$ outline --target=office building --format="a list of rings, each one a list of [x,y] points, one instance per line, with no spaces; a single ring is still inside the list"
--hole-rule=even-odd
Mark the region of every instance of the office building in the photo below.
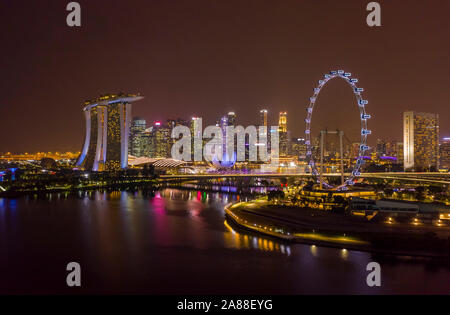
[[[279,155],[282,156],[287,156],[289,152],[288,130],[287,129],[287,112],[280,112],[279,115],[279,123],[278,127],[279,135]]]
[[[450,137],[445,137],[447,138],[443,138],[440,144],[440,168],[447,169],[447,170],[450,169]]]
[[[437,170],[439,167],[439,114],[419,113],[411,111],[406,111],[403,116],[404,170],[421,171],[430,171]]]
[[[134,117],[131,126],[129,144],[129,154],[133,156],[138,157],[145,156],[145,148],[147,145],[148,137],[145,136],[146,122],[144,119],[138,117]]]

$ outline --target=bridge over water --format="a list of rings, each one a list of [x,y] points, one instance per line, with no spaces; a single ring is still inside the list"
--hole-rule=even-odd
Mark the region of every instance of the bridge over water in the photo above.
[[[364,173],[357,177],[363,179],[382,179],[406,181],[450,185],[450,173],[433,173],[429,172],[423,173],[401,172],[389,173]],[[306,173],[252,173],[248,174],[236,173],[210,173],[208,174],[188,174],[166,175],[161,175],[160,179],[187,180],[193,180],[223,178],[292,178],[290,177],[299,178],[312,178],[312,174]],[[341,173],[328,173],[322,175],[325,177],[340,177]],[[347,176],[350,174],[345,174],[343,175]]]

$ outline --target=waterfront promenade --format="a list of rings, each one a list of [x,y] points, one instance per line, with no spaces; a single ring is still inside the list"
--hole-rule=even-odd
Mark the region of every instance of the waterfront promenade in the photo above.
[[[447,223],[433,224],[433,220],[427,221],[415,219],[405,222],[397,222],[393,220],[380,220],[368,221],[346,214],[334,213],[326,211],[290,206],[275,205],[261,199],[249,202],[243,202],[227,206],[226,211],[228,217],[242,228],[249,229],[262,233],[287,240],[317,244],[369,250],[403,251],[423,255],[437,255],[450,257],[449,250],[450,228]]]

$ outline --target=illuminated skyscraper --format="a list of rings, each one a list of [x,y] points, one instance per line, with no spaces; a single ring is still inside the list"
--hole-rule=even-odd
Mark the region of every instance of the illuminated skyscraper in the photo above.
[[[150,137],[149,152],[149,156],[152,158],[166,158],[170,157],[171,142],[170,131],[168,127],[163,125],[160,121],[156,121],[152,127],[146,130],[149,132]]]
[[[446,137],[448,138],[443,138],[443,139],[440,145],[440,167],[446,169],[450,169],[450,137]]]
[[[403,142],[397,142],[396,145],[396,153],[395,155],[397,159],[397,163],[400,164],[404,165],[404,149]]]
[[[268,111],[266,109],[262,109],[261,111],[260,109],[260,117],[259,126],[263,126],[267,127],[268,125],[268,121],[267,117],[268,115]]]
[[[291,154],[298,157],[298,158],[305,159],[306,157],[307,146],[306,146],[304,138],[293,138],[291,141]]]
[[[404,160],[404,166],[405,170],[413,170],[417,171],[430,170],[437,170],[439,166],[439,114],[421,113],[417,113],[412,111],[408,111],[403,114]]]
[[[386,141],[382,139],[377,139],[376,148],[376,152],[378,157],[381,157],[386,156],[387,152],[387,146],[388,146]]]
[[[83,110],[85,114],[86,122],[86,133],[84,145],[76,164],[77,166],[81,166],[88,170],[98,171],[105,170],[118,170],[128,167],[128,151],[131,114],[131,103],[139,100],[143,98],[142,96],[129,94],[109,94],[90,101],[86,101]]]
[[[187,121],[183,119],[179,118],[175,119],[169,119],[167,120],[167,124],[169,131],[169,143],[170,141],[169,150],[169,157],[171,154],[171,149],[174,144],[180,139],[178,138],[172,138],[172,132],[175,127],[179,126],[183,126],[190,127],[190,123]]]
[[[138,157],[145,156],[145,148],[148,142],[148,138],[145,133],[146,125],[146,120],[136,117],[132,120],[131,126],[129,144],[129,154]]]
[[[280,112],[279,117],[279,131],[282,132],[287,132],[287,112]]]
[[[198,162],[202,161],[203,157],[203,140],[202,136],[203,134],[202,123],[202,119],[203,118],[194,116],[191,120],[190,124],[190,128],[192,147],[192,161],[196,161]],[[197,151],[197,155],[195,154]]]
[[[287,120],[287,112],[280,112],[279,115],[279,124],[278,128],[279,132],[279,152],[280,156],[284,156],[288,155],[289,145],[288,141]]]
[[[228,122],[228,126],[236,126],[236,116],[235,112],[229,112],[227,116]]]

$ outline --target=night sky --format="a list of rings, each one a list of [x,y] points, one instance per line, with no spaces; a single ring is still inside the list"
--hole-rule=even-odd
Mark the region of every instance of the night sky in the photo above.
[[[368,139],[372,145],[377,138],[402,140],[402,111],[409,110],[438,113],[440,118],[441,137],[450,136],[449,41],[449,26],[450,0],[411,1],[397,0],[381,1],[382,26],[370,28],[366,23],[366,0],[307,1],[265,0],[188,0],[184,1],[164,0],[80,0],[82,11],[82,26],[71,28],[66,25],[66,0],[1,0],[0,5],[0,87],[0,152],[79,151],[84,139],[84,119],[81,109],[84,101],[102,94],[119,92],[140,93],[146,97],[133,105],[133,116],[141,116],[150,122],[179,117],[188,119],[193,115],[202,116],[208,125],[229,111],[235,111],[240,125],[256,124],[259,109],[267,107],[271,124],[276,124],[279,111],[286,110],[288,114],[288,128],[293,136],[303,136],[305,109],[319,79],[330,70],[345,69],[359,79],[359,86],[365,88],[364,97],[369,100],[368,111],[373,117],[368,124],[373,133]],[[350,139],[356,139],[359,131],[359,114],[351,88],[340,79],[328,83],[319,97],[313,119],[313,132],[323,129],[342,128]]]

